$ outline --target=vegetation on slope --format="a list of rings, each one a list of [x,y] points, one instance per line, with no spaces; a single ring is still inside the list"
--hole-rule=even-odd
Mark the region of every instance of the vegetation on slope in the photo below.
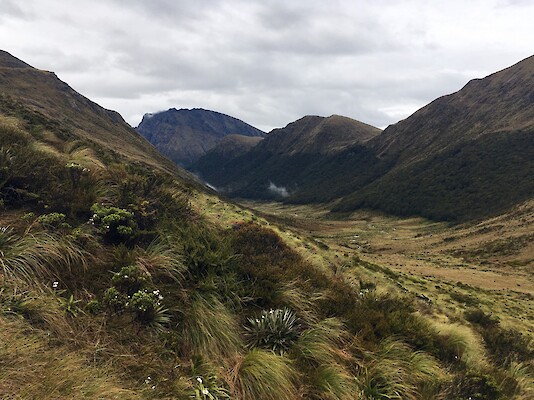
[[[333,211],[344,211],[359,208],[368,208],[379,209],[396,215],[419,215],[436,220],[463,221],[475,219],[505,211],[513,205],[521,203],[531,198],[534,193],[534,144],[532,131],[525,132],[504,132],[487,135],[438,154],[432,158],[417,162],[407,167],[390,173],[382,178],[347,196],[335,207]],[[384,196],[389,192],[394,188],[394,195]]]
[[[515,343],[510,362],[493,361],[493,356],[508,350],[514,333],[496,330],[483,338],[489,356],[485,363],[473,363],[469,357],[470,345],[460,333],[439,330],[420,312],[424,310],[414,297],[381,292],[367,283],[351,279],[340,271],[319,268],[304,259],[271,230],[251,222],[236,222],[230,229],[214,225],[193,210],[191,188],[169,175],[64,134],[51,123],[46,126],[11,115],[0,117],[0,157],[2,213],[0,217],[0,316],[2,324],[0,398],[97,398],[296,399],[399,399],[464,398],[493,399],[529,396],[528,382],[532,372],[531,358],[522,356],[532,349],[527,339]],[[11,368],[15,353],[20,362],[17,369]],[[363,269],[362,262],[354,258],[352,266]],[[45,378],[28,380],[34,373]]]
[[[353,136],[364,124],[335,117],[334,123],[326,124],[331,118],[305,117],[281,129],[273,131],[267,138],[246,153],[229,158],[211,156],[199,161],[196,168],[208,182],[230,196],[257,199],[275,199],[293,203],[340,201],[333,211],[348,211],[364,208],[372,208],[399,215],[416,215],[438,220],[460,222],[495,215],[531,198],[534,194],[534,134],[533,89],[534,55],[511,67],[482,79],[470,81],[462,90],[434,101],[404,120],[388,127],[380,135],[376,128],[364,127],[364,137]]]

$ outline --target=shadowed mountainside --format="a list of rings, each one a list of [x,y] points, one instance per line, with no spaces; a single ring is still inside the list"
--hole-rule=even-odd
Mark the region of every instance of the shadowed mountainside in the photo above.
[[[176,109],[172,108],[167,111],[151,114],[146,113],[136,130],[153,144],[160,152],[181,166],[188,167],[200,157],[215,146],[224,136],[231,134],[237,134],[254,137],[264,137],[265,133],[242,121],[224,114],[202,109]]]
[[[440,220],[468,220],[498,213],[532,197],[534,193],[534,57],[530,57],[513,66],[482,79],[472,80],[458,92],[439,98],[404,120],[390,126],[381,133],[376,128],[365,131],[365,135],[351,135],[351,127],[366,125],[336,115],[326,119],[306,117],[269,134],[268,138],[245,154],[240,154],[232,160],[225,159],[222,168],[212,169],[218,163],[198,163],[198,169],[204,179],[232,196],[264,199],[284,197],[288,202],[319,202],[340,199],[334,207],[334,211],[347,211],[362,208],[373,208],[400,215],[419,215]],[[286,191],[272,191],[273,185]]]
[[[334,115],[328,118],[316,116],[306,116],[280,129],[275,129],[263,140],[244,154],[238,154],[232,159],[224,158],[217,159],[217,153],[203,157],[193,167],[203,178],[233,195],[265,199],[280,198],[280,193],[287,194],[294,200],[298,195],[299,201],[318,200],[327,200],[334,194],[340,195],[348,193],[351,182],[347,179],[356,170],[359,163],[372,163],[374,156],[366,150],[366,143],[380,133],[379,129],[349,118]],[[360,174],[359,179],[370,180],[374,175]],[[272,190],[275,186],[286,190]],[[352,157],[357,153],[360,157]]]

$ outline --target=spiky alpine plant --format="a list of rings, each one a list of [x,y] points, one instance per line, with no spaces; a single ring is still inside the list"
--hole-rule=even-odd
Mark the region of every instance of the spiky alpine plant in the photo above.
[[[299,335],[299,325],[296,313],[292,310],[287,308],[272,310],[267,311],[265,310],[256,318],[248,318],[248,323],[245,327],[248,340],[249,347],[258,347],[273,350],[275,353],[282,354],[288,351],[296,341]]]

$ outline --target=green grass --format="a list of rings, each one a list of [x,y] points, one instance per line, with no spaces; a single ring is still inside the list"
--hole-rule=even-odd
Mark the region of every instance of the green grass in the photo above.
[[[235,317],[217,298],[210,295],[206,296],[199,293],[192,294],[190,306],[188,310],[184,312],[182,327],[183,349],[186,356],[201,355],[216,360],[222,360],[236,355],[243,347],[243,343],[239,334],[240,330]]]
[[[334,250],[322,246],[314,259],[304,257],[318,246],[306,246],[306,235],[292,234],[290,242],[284,240],[260,218],[253,219],[253,214],[214,200],[206,214],[224,210],[211,221],[195,208],[195,192],[182,181],[130,159],[123,159],[80,139],[75,139],[53,125],[2,118],[0,129],[0,193],[4,209],[0,219],[0,320],[2,324],[0,358],[0,397],[15,397],[15,387],[27,398],[104,398],[208,398],[204,389],[217,398],[254,399],[335,399],[368,398],[431,399],[484,385],[506,395],[528,396],[532,371],[531,344],[511,330],[494,323],[488,331],[479,327],[489,322],[479,315],[468,316],[470,327],[460,314],[456,324],[436,324],[431,320],[440,316],[434,308],[422,306],[412,294],[399,295],[393,288],[402,275],[382,265],[355,260],[346,268],[331,267],[327,258],[314,262]],[[90,224],[93,203],[127,217],[132,233],[118,240],[109,240],[106,224]],[[380,279],[369,283],[368,276],[386,275],[387,289]],[[43,167],[41,182],[35,182],[35,167]],[[254,325],[262,316],[273,324]],[[31,165],[25,165],[20,157],[32,157]],[[455,300],[472,300],[459,292]],[[91,174],[83,175],[83,168],[91,168]],[[16,353],[22,357],[15,368]],[[507,351],[516,357],[506,359]]]
[[[232,383],[232,394],[238,398],[245,400],[265,399],[266,400],[291,400],[297,398],[297,389],[296,385],[298,374],[292,366],[290,360],[284,357],[265,350],[257,349],[252,349],[249,353],[244,356],[233,369],[234,379]]]

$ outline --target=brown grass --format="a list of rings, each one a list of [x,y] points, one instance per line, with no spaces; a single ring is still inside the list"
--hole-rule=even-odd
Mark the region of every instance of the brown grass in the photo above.
[[[77,354],[62,347],[53,346],[50,342],[50,338],[44,333],[34,330],[25,322],[0,316],[0,324],[2,328],[0,332],[0,399],[84,399],[90,398],[109,399],[136,399],[140,397],[133,392],[121,386],[120,381],[108,368],[104,367],[97,368],[90,366],[88,362]]]

